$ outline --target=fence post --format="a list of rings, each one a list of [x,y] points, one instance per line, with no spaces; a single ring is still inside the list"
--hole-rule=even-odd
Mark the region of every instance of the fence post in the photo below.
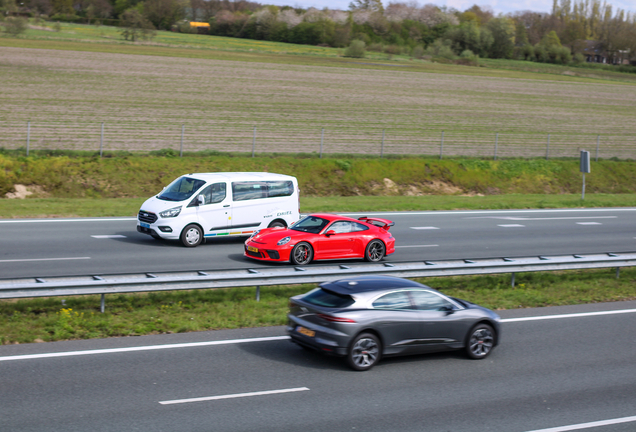
[[[497,155],[498,139],[498,133],[496,133],[495,149],[494,152],[494,160],[497,160]]]
[[[26,152],[26,156],[29,156],[30,137],[30,121],[28,121],[27,126],[27,141]]]
[[[442,131],[441,135],[440,152],[440,161],[442,158],[443,153],[444,137],[444,131]]]
[[[180,157],[184,156],[183,155],[183,150],[184,136],[184,132],[185,126],[186,125],[182,124],[181,138],[180,145]]]
[[[595,161],[598,162],[599,147],[600,139],[600,135],[597,135],[597,141],[596,152],[596,156]]]
[[[100,146],[100,158],[102,157],[103,153],[103,148],[104,130],[104,124],[102,121],[101,125],[101,129]]]
[[[324,137],[324,128],[322,128],[321,133],[320,151],[320,158],[322,158],[323,149]]]
[[[549,154],[550,138],[550,134],[548,134],[547,142],[546,153],[546,160],[548,160]]]
[[[256,131],[256,127],[255,125],[253,132],[253,141],[252,154],[252,158],[254,158],[255,153],[255,149]]]
[[[384,144],[385,136],[385,129],[383,129],[382,134],[381,151],[380,156],[382,159],[383,155]]]

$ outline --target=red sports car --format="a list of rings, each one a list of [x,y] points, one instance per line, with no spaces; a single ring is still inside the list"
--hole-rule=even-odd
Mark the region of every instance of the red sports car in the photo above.
[[[391,220],[363,217],[357,219],[331,214],[312,214],[301,219],[288,228],[269,228],[256,231],[245,243],[245,257],[266,261],[290,262],[296,265],[305,265],[314,260],[353,258],[363,258],[368,261],[375,262],[382,260],[385,256],[395,252],[395,240],[389,232],[389,227],[395,225]]]

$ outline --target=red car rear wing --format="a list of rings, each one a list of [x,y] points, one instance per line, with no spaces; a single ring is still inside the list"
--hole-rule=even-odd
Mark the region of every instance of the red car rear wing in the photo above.
[[[361,217],[358,220],[377,226],[388,231],[391,226],[394,226],[394,222],[389,220],[377,218]]]

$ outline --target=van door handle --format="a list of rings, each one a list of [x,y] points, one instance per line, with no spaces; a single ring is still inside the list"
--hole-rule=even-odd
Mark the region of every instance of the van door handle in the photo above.
[[[226,208],[231,206],[230,205],[225,205],[222,207]]]

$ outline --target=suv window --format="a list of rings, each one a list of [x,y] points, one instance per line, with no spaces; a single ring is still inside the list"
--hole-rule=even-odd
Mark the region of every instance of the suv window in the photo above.
[[[448,308],[452,308],[452,304],[443,298],[436,294],[428,291],[412,290],[414,291],[410,291],[414,303],[419,310],[432,310],[437,311],[444,310],[448,310]]]
[[[377,309],[413,309],[410,299],[407,293],[403,291],[399,291],[383,295],[377,299],[373,302],[372,306]]]
[[[316,288],[301,299],[311,304],[318,306],[334,308],[343,308],[351,305],[355,302],[352,297],[348,295],[335,293],[321,288]]]

